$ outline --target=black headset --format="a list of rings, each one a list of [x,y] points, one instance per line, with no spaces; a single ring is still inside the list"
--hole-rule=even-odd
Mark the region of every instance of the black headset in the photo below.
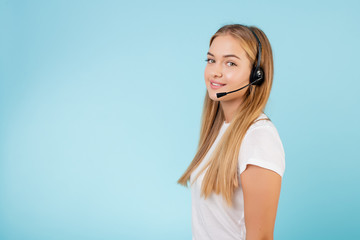
[[[257,65],[252,68],[250,75],[250,83],[238,89],[228,92],[224,92],[216,93],[218,99],[226,95],[240,90],[250,85],[261,85],[264,81],[264,73],[261,67],[260,68],[261,54],[261,44],[259,39],[253,30],[246,26],[254,35],[257,40],[258,44],[257,63]]]
[[[253,66],[250,76],[250,84],[253,85],[261,85],[264,81],[264,72],[260,66],[261,56],[261,49],[262,51],[261,43],[259,39],[253,30],[249,27],[248,28],[254,35],[257,40],[258,44],[257,64],[256,66]]]

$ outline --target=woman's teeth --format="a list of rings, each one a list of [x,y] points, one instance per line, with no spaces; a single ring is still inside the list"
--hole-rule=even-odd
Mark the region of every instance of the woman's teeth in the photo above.
[[[221,84],[211,83],[212,85],[217,86],[224,86],[226,84]]]

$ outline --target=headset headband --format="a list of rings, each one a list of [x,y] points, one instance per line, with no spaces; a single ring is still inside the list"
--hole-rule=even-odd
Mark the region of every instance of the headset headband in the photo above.
[[[247,28],[252,32],[256,39],[258,43],[258,54],[257,58],[258,58],[256,69],[257,68],[260,66],[261,56],[261,48],[262,50],[261,45],[261,43],[259,39],[253,30],[249,27]]]

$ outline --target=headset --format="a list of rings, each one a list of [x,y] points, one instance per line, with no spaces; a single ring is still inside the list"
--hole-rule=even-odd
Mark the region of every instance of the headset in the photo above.
[[[219,98],[228,94],[231,93],[238,91],[250,85],[255,85],[260,86],[264,81],[264,72],[262,68],[260,67],[261,57],[261,49],[262,51],[261,43],[258,37],[255,33],[251,28],[246,26],[253,34],[255,37],[258,43],[257,63],[257,65],[252,68],[250,75],[250,83],[236,90],[228,92],[221,92],[216,94],[217,96],[217,98]]]
[[[248,27],[248,28],[254,35],[257,40],[258,44],[258,50],[257,61],[257,65],[253,67],[250,76],[250,83],[253,85],[261,85],[264,81],[264,72],[262,68],[260,66],[261,58],[261,54],[262,48],[261,43],[259,39],[253,30]]]

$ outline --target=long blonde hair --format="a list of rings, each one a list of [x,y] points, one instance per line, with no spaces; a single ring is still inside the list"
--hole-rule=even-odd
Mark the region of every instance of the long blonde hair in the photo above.
[[[264,32],[255,26],[248,27],[240,24],[231,24],[223,26],[211,37],[209,47],[216,37],[222,35],[229,35],[237,39],[245,51],[248,58],[254,66],[257,62],[258,43],[254,35],[249,29],[253,30],[260,40],[262,47],[260,65],[264,72],[264,82],[259,86],[250,85],[247,89],[242,103],[237,110],[230,124],[211,155],[208,162],[198,174],[193,181],[209,166],[202,183],[201,194],[206,199],[213,191],[217,194],[221,193],[229,207],[233,205],[233,195],[234,191],[239,185],[238,158],[241,142],[244,137],[246,132],[264,110],[270,94],[273,80],[273,57],[270,43]],[[187,182],[190,181],[190,175],[199,165],[214,142],[225,119],[224,114],[219,101],[213,101],[208,95],[206,90],[201,123],[200,137],[196,154],[189,166],[177,182],[182,185],[188,187]]]

